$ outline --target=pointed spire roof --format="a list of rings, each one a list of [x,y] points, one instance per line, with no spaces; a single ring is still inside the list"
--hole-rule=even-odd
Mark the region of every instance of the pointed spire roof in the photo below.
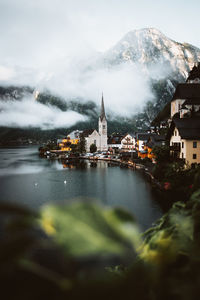
[[[101,112],[100,117],[101,121],[102,121],[104,117],[106,119],[105,111],[104,104],[103,94],[102,92],[102,97],[101,108]]]
[[[200,78],[200,62],[199,62],[195,64],[194,65],[193,69],[189,72],[189,75],[186,81],[187,82],[190,80],[194,80],[198,78],[199,80]]]

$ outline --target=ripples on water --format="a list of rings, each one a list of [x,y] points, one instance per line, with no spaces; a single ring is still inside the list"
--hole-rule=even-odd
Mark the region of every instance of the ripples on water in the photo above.
[[[31,208],[36,209],[42,205],[48,203],[64,203],[78,200],[81,201],[90,201],[108,206],[119,206],[124,208],[135,216],[142,229],[148,228],[155,220],[161,216],[161,211],[152,194],[150,186],[139,172],[128,169],[121,169],[120,167],[111,165],[105,162],[92,163],[84,161],[76,166],[63,164],[57,161],[52,161],[38,157],[37,147],[0,148],[0,178],[1,182],[0,191],[0,201],[6,201],[23,204]]]

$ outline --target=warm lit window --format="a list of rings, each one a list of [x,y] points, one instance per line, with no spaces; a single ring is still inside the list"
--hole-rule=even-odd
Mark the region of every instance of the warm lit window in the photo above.
[[[197,157],[197,155],[195,154],[193,154],[193,159],[196,159]]]
[[[195,140],[193,143],[193,148],[197,148],[197,142]]]

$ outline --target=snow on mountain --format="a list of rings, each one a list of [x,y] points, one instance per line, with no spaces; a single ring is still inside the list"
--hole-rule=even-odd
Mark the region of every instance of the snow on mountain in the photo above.
[[[193,67],[194,63],[200,60],[200,49],[189,44],[182,44],[175,41],[167,37],[161,32],[154,28],[145,28],[143,29],[130,31],[113,47],[105,53],[103,58],[105,64],[113,65],[122,63],[126,62],[133,63],[137,63],[145,70],[151,70],[154,66],[159,65],[161,70],[163,67],[163,73],[167,67],[168,68],[167,72],[169,73],[174,72],[180,75],[184,78],[186,78],[189,70]]]

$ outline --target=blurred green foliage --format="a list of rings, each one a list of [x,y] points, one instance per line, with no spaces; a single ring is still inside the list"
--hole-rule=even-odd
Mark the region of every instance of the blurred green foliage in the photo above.
[[[166,189],[166,183],[168,186],[167,190],[165,190],[161,197],[161,203],[162,201],[162,197],[164,201],[168,201],[172,203],[176,202],[176,201],[180,200],[184,202],[188,200],[194,191],[200,187],[200,165],[196,164],[192,166],[186,165],[184,159],[174,159],[169,156],[169,146],[161,146],[153,148],[153,149],[157,162],[154,166],[152,172],[155,179],[159,181],[162,190]]]
[[[133,217],[123,210],[118,208],[114,209],[103,208],[90,203],[82,203],[76,202],[70,205],[57,206],[53,205],[45,205],[40,212],[36,213],[15,205],[0,204],[0,270],[1,294],[6,295],[6,299],[73,299],[145,299],[149,300],[166,299],[198,299],[199,295],[200,271],[200,193],[199,185],[200,173],[198,168],[193,171],[194,184],[190,197],[184,202],[176,202],[170,210],[151,228],[141,235]]]

